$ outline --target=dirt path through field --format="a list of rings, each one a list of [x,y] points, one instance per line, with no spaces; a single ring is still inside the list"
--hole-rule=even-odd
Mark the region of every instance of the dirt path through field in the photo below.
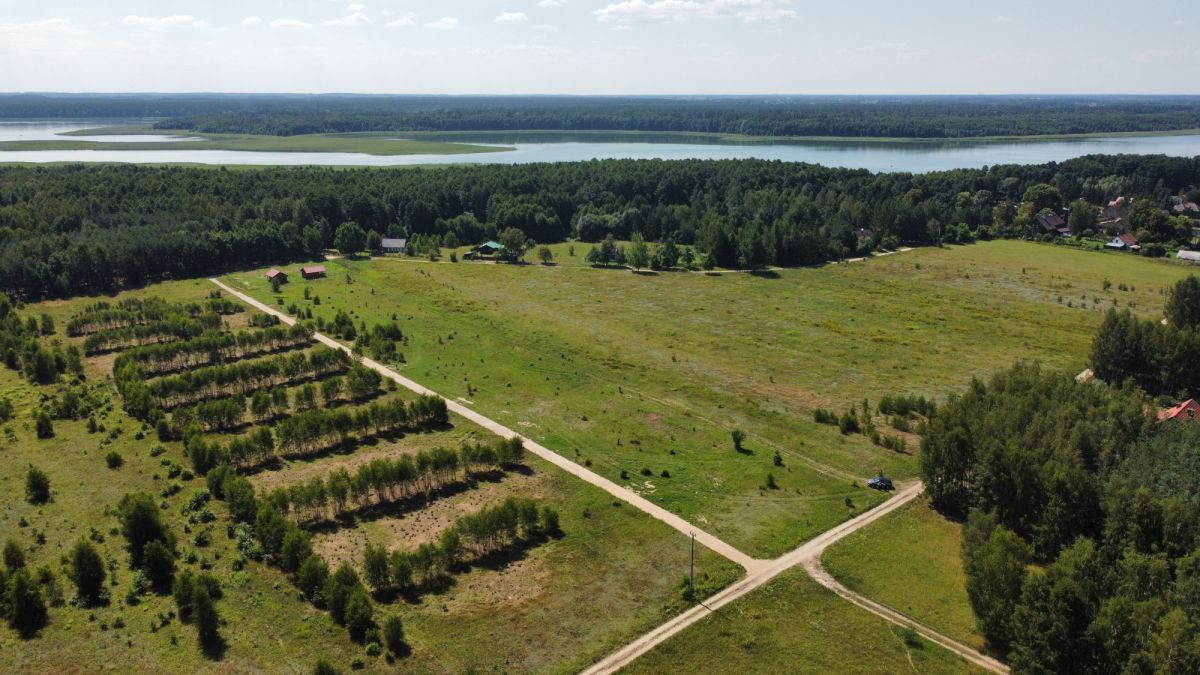
[[[753,558],[713,535],[700,529],[682,518],[653,503],[629,489],[613,482],[529,439],[522,436],[525,449],[577,477],[601,489],[689,536],[694,534],[697,542],[743,567],[749,572],[761,568],[766,562]],[[511,438],[520,434],[456,401],[443,397],[449,410],[502,437]],[[364,356],[362,364],[416,393],[437,396],[441,395]],[[292,325],[295,319],[213,278],[211,282],[260,311],[276,316],[285,324]],[[350,348],[320,333],[314,333],[314,338],[325,345],[351,353]]]
[[[903,486],[893,497],[877,507],[826,531],[795,549],[773,560],[756,559],[630,490],[613,482],[529,439],[522,437],[525,448],[539,457],[663,522],[744,568],[747,576],[599,661],[583,672],[587,674],[613,673],[723,606],[760,587],[784,571],[799,565],[818,583],[859,607],[894,624],[907,627],[974,664],[994,672],[1004,673],[1009,671],[1004,664],[935,631],[896,611],[850,590],[835,580],[821,567],[820,558],[828,547],[846,536],[900,508],[922,494],[923,484],[916,482]],[[507,427],[431,390],[368,358],[361,358],[362,363],[415,393],[443,397],[449,410],[502,437],[509,438],[521,435]],[[277,317],[288,326],[297,323],[295,319],[213,278],[212,283],[258,310]],[[350,348],[320,333],[314,333],[314,338],[327,346],[349,352]]]

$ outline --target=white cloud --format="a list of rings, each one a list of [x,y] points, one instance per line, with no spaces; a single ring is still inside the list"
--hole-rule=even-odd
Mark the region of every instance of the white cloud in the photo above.
[[[242,20],[242,25],[249,26],[257,26],[262,23],[262,19],[257,16],[249,16]]]
[[[399,27],[416,25],[416,15],[412,12],[407,12],[402,14],[397,15],[395,19],[389,21],[384,25],[387,27]]]
[[[503,12],[494,19],[494,23],[501,24],[523,23],[528,21],[528,16],[523,12]]]
[[[347,6],[347,11],[352,13],[361,12],[365,11],[366,7],[364,4],[358,3],[354,3]]]
[[[336,27],[350,27],[372,23],[372,21],[368,16],[361,12],[354,12],[339,19],[333,19],[322,22],[322,25]]]
[[[442,30],[452,30],[457,28],[460,26],[460,22],[458,18],[449,16],[445,16],[437,20],[426,24],[427,27]]]
[[[553,8],[562,7],[566,5],[566,0],[540,0],[537,4],[538,7],[547,8]]]
[[[160,17],[146,17],[135,15],[128,15],[122,19],[122,23],[126,25],[141,27],[153,30],[159,30],[176,27],[193,27],[198,28],[204,26],[204,22],[191,15],[176,15]]]
[[[70,23],[67,19],[59,18],[51,18],[24,22],[0,22],[0,33],[27,33],[50,32],[63,32],[71,30]]]
[[[271,28],[278,29],[307,29],[313,27],[308,23],[300,20],[284,18],[272,20],[269,25]]]
[[[731,19],[746,22],[773,21],[796,18],[798,12],[787,8],[791,0],[624,0],[611,4],[593,12],[599,22],[625,24],[643,21],[673,22],[694,19]]]

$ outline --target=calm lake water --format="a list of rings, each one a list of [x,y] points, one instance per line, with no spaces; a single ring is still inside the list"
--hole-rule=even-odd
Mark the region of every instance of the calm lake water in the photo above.
[[[395,166],[430,164],[507,164],[622,159],[760,159],[801,162],[882,171],[923,172],[1001,164],[1032,164],[1064,160],[1088,154],[1163,154],[1175,156],[1200,156],[1200,135],[1102,138],[1081,140],[980,142],[965,141],[902,143],[860,142],[713,143],[699,142],[693,137],[660,135],[631,138],[627,136],[516,135],[446,136],[446,140],[513,146],[515,151],[450,155],[379,156],[354,153],[261,152],[187,149],[189,139],[147,135],[63,137],[62,133],[115,122],[37,122],[0,122],[0,141],[65,139],[138,142],[173,140],[181,144],[177,150],[98,150],[0,151],[0,162],[97,162],[274,165]]]

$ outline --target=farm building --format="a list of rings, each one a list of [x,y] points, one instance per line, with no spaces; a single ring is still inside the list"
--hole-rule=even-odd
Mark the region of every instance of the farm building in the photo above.
[[[475,247],[464,256],[466,259],[481,258],[490,258],[505,250],[505,246],[495,241],[490,240]]]
[[[266,274],[266,278],[269,282],[273,282],[277,280],[281,283],[288,283],[288,274],[275,268],[271,268]]]
[[[1124,233],[1116,236],[1109,242],[1104,245],[1108,248],[1123,250],[1136,250],[1140,249],[1137,237],[1131,233]]]
[[[1177,253],[1177,259],[1184,262],[1193,263],[1200,263],[1200,251],[1188,251],[1182,250]]]
[[[1158,419],[1160,422],[1169,420],[1176,421],[1194,421],[1200,411],[1200,403],[1197,403],[1195,399],[1188,399],[1188,400],[1174,407],[1163,410],[1158,413]]]
[[[1045,213],[1037,216],[1037,223],[1041,231],[1045,234],[1065,236],[1071,233],[1064,220],[1060,215],[1053,213]]]
[[[382,251],[385,253],[404,253],[407,248],[407,238],[382,238]]]
[[[312,279],[321,278],[326,276],[326,270],[324,266],[307,266],[301,268],[301,273],[304,279]]]

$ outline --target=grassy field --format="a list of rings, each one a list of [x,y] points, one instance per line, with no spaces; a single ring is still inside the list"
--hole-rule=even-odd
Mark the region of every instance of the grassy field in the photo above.
[[[517,266],[391,258],[331,261],[329,279],[288,284],[279,296],[328,320],[341,307],[368,324],[395,316],[410,337],[401,371],[450,398],[461,398],[481,411],[651,498],[756,556],[774,556],[880,499],[862,481],[879,470],[901,478],[916,475],[915,438],[908,454],[890,451],[812,421],[815,406],[839,411],[884,394],[910,393],[941,397],[1020,358],[1078,371],[1084,367],[1093,331],[1112,303],[1146,314],[1161,312],[1161,290],[1186,272],[1178,266],[1127,256],[1007,241],[943,249],[922,249],[851,264],[779,271],[762,277],[736,273],[671,273],[636,275],[624,270],[598,270],[583,263],[587,244],[553,246],[558,264]],[[260,272],[230,275],[224,280],[270,303],[275,300]],[[728,433],[737,426],[749,433],[748,453],[734,453]],[[319,306],[302,299],[304,287],[322,298]],[[781,489],[763,489],[769,472]]]
[[[961,524],[950,521],[931,509],[927,501],[922,499],[857,532],[830,548],[823,557],[823,565],[833,576],[848,587],[885,604],[948,636],[977,649],[983,649],[985,640],[977,630],[966,592],[961,560]]]
[[[977,670],[949,652],[907,630],[895,627],[852,605],[810,580],[801,569],[791,569],[751,594],[723,608],[647,654],[622,671],[626,673],[711,672],[716,663],[722,672],[757,673],[895,673],[899,672],[944,673],[973,672]]]
[[[350,134],[314,134],[291,136],[274,136],[239,134],[214,134],[194,133],[182,130],[164,130],[141,127],[114,127],[94,130],[83,130],[64,135],[95,136],[137,134],[142,135],[173,135],[203,139],[184,141],[167,140],[159,141],[106,141],[77,139],[0,142],[0,151],[91,150],[219,150],[265,152],[328,152],[379,155],[455,154],[507,151],[511,148],[420,140],[401,140],[394,136]]]
[[[259,562],[235,572],[236,543],[225,535],[225,505],[213,501],[212,543],[201,547],[191,539],[203,525],[187,530],[183,505],[204,480],[167,477],[164,460],[189,467],[179,443],[166,443],[167,453],[152,458],[153,431],[138,439],[141,424],[125,416],[114,393],[111,408],[98,416],[105,430],[89,434],[83,421],[56,421],[54,439],[36,440],[29,414],[50,387],[29,386],[14,372],[0,369],[0,388],[15,402],[16,414],[0,443],[0,489],[9,496],[0,510],[0,539],[11,538],[23,546],[30,566],[54,569],[68,601],[73,593],[59,559],[79,537],[91,535],[110,562],[113,603],[103,608],[82,608],[67,604],[50,608],[50,622],[35,639],[21,640],[9,629],[0,629],[0,647],[11,670],[27,672],[116,670],[309,672],[319,656],[347,671],[356,658],[369,670],[392,669],[384,659],[367,656],[326,613],[312,608],[280,572]],[[419,510],[376,512],[332,532],[318,531],[314,548],[335,563],[343,558],[360,564],[358,553],[367,539],[394,548],[411,547],[454,517],[516,494],[556,507],[565,534],[494,565],[471,568],[443,593],[425,596],[418,602],[397,601],[375,607],[379,619],[393,612],[403,617],[412,654],[398,665],[425,672],[458,672],[469,670],[575,671],[684,608],[678,584],[688,567],[688,538],[532,457],[527,472],[459,492]],[[140,490],[158,495],[169,483],[180,483],[180,493],[162,498],[167,518],[180,540],[181,567],[209,566],[224,586],[225,597],[217,603],[227,644],[220,661],[207,661],[196,647],[195,629],[173,621],[152,631],[151,620],[175,607],[170,596],[145,596],[134,606],[124,600],[132,577],[112,509],[124,494]],[[284,485],[375,457],[395,455],[488,435],[457,417],[452,429],[366,444],[350,452],[285,462],[251,477],[260,488]],[[712,592],[737,577],[739,569],[701,548],[697,559],[705,592]],[[120,296],[156,295],[176,302],[204,298],[212,285],[198,280],[166,283]],[[32,462],[49,474],[54,498],[50,504],[34,507],[23,500],[25,469]],[[91,298],[29,306],[25,312],[51,314],[60,327]],[[87,361],[89,380],[105,379],[111,356]],[[114,448],[125,458],[120,469],[106,469],[103,455]],[[233,315],[230,323],[244,323],[244,315]]]

